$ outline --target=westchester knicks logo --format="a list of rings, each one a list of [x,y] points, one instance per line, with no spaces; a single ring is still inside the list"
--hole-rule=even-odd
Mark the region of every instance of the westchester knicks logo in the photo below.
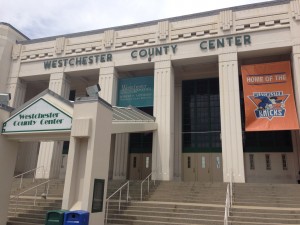
[[[283,94],[283,91],[276,91],[272,92],[254,92],[253,95],[248,96],[249,99],[255,104],[256,108],[254,111],[256,118],[260,119],[261,118],[266,118],[272,121],[273,117],[285,117],[286,110],[285,105],[286,102],[289,96],[289,94]]]

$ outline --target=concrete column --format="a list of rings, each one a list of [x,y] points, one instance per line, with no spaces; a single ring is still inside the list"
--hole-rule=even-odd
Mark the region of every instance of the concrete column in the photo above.
[[[300,40],[298,39],[294,42],[297,43],[293,46],[292,51],[292,69],[293,79],[295,102],[297,110],[298,122],[300,118],[300,67]],[[297,177],[298,176],[298,172],[300,169],[300,149],[299,145],[300,141],[300,132],[298,131],[292,131],[293,143],[293,148],[295,156],[296,161],[295,164],[296,172],[295,170],[296,176]]]
[[[112,105],[116,105],[117,97],[117,93],[118,77],[117,72],[115,69],[113,62],[106,62],[108,63],[103,63],[100,68],[99,79],[99,84],[101,88],[100,95],[100,97]]]
[[[40,147],[38,159],[37,166],[38,167],[44,166],[44,174],[41,170],[37,171],[36,178],[47,178],[45,179],[52,178],[58,178],[61,164],[63,143],[62,140],[58,142],[41,142]],[[61,73],[55,73],[50,75],[49,89],[68,100],[70,89],[70,83],[68,79],[65,74]]]
[[[174,175],[174,74],[171,62],[170,60],[163,60],[155,62],[154,81],[154,102],[153,113],[156,118],[156,122],[158,125],[158,129],[153,134],[152,166],[152,169],[154,177],[159,180],[172,180]]]
[[[174,179],[180,181],[182,177],[181,176],[181,166],[182,158],[181,160],[182,152],[182,89],[181,80],[180,83],[176,84],[175,89],[175,110],[174,112],[175,120],[174,124],[175,128],[175,139],[174,144],[175,142],[174,153]]]
[[[118,75],[113,62],[108,62],[101,65],[100,69],[99,78],[99,84],[101,88],[100,97],[112,105],[116,105],[117,101],[118,76]],[[112,153],[115,153],[110,155],[112,156],[114,161],[110,160],[111,164],[110,165],[113,174],[112,179],[126,179],[127,171],[128,147],[129,138],[129,134],[115,134],[115,142],[114,144],[115,148]]]
[[[110,147],[112,123],[112,110],[110,105],[97,97],[87,97],[75,102],[74,109],[69,152],[63,198],[62,208],[69,210],[85,210],[90,212],[89,225],[104,225],[104,221],[106,198],[106,194],[108,178],[109,164]],[[93,193],[102,192],[99,189],[94,191],[94,179],[103,179],[105,185],[103,190],[104,195],[99,197],[95,203],[98,204],[103,200],[102,211],[94,213],[92,211]]]
[[[123,133],[125,134],[116,134],[115,147],[114,162],[115,162],[113,166],[113,179],[116,180],[124,180],[126,179],[127,171],[128,150],[129,142],[129,134],[127,133]]]
[[[240,103],[239,83],[237,53],[233,52],[234,53],[225,53],[219,55],[219,75],[220,97],[221,123],[222,154],[223,160],[223,178],[224,182],[230,181],[230,177],[232,172],[234,182],[238,182],[245,183],[244,160],[243,153],[241,120]]]
[[[23,104],[25,99],[26,89],[27,84],[23,82],[20,78],[16,77],[12,77],[10,78],[9,78],[7,86],[7,92],[11,94],[11,100],[9,101],[9,105],[14,108],[17,108]]]
[[[15,166],[17,155],[18,143],[9,141],[5,137],[5,136],[0,133],[0,156],[1,154],[0,161],[0,179],[1,183],[0,196],[0,225],[6,225],[7,221],[8,210],[11,188]],[[9,118],[11,109],[0,106],[0,126],[2,127],[4,121]]]

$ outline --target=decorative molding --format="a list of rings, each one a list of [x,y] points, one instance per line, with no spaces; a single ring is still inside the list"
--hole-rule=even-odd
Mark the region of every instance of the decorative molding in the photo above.
[[[62,53],[64,49],[65,39],[64,37],[59,37],[61,38],[57,38],[56,41],[55,46],[55,50],[56,54],[60,54]]]
[[[12,54],[12,58],[15,60],[19,58],[20,57],[21,49],[22,45],[20,44],[14,44],[13,47]]]
[[[232,10],[224,10],[226,11],[221,11],[219,15],[220,24],[220,28],[224,31],[226,31],[230,30],[233,25],[233,14]]]
[[[300,0],[291,0],[290,3],[291,9],[292,19],[293,17],[296,21],[300,21]]]
[[[108,31],[104,31],[104,46],[105,48],[109,48],[113,45],[114,41],[114,30],[106,30]]]
[[[167,40],[167,39],[169,35],[169,21],[161,21],[163,22],[158,22],[158,36],[159,40]]]

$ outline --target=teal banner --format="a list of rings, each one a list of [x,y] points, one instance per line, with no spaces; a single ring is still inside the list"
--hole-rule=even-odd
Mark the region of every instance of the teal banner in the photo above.
[[[130,105],[137,107],[146,107],[153,106],[154,78],[153,76],[147,76],[143,77],[127,78],[119,79],[118,82],[118,100],[117,105],[122,107],[126,107]]]

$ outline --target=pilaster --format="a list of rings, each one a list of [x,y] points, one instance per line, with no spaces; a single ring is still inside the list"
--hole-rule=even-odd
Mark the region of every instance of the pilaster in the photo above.
[[[70,98],[69,97],[70,89],[70,82],[67,76],[63,73],[53,73],[55,74],[51,74],[49,84],[49,89],[54,92],[66,99]]]
[[[297,112],[298,120],[299,122],[300,116],[300,66],[300,39],[297,41],[295,41],[295,45],[292,48],[292,69],[293,79],[294,91],[295,101]],[[295,161],[296,169],[296,177],[298,174],[299,169],[300,171],[300,149],[299,145],[300,141],[300,132],[298,131],[292,131],[293,142],[293,146],[296,162]]]
[[[122,134],[117,134],[116,137],[115,144],[115,148],[113,172],[113,179],[116,180],[124,180],[126,179],[127,171],[128,150],[129,142],[129,135],[128,133],[124,133]]]
[[[21,79],[17,77],[10,77],[7,84],[7,92],[11,94],[11,100],[9,101],[9,105],[14,108],[17,108],[23,104],[25,99],[26,89],[27,85]]]
[[[102,64],[100,68],[99,79],[99,84],[101,88],[100,97],[109,103],[113,105],[117,105],[117,97],[118,79],[118,75],[113,62],[108,62]],[[113,168],[113,174],[112,179],[126,179],[127,171],[128,144],[129,140],[129,134],[115,134],[115,140],[114,147],[115,145],[114,154],[110,156],[115,158],[109,161],[114,164],[109,166]]]
[[[113,105],[116,105],[117,97],[117,91],[118,79],[118,75],[113,62],[109,62],[107,63],[103,63],[100,68],[99,79],[99,84],[101,88],[100,95],[101,98]]]
[[[224,182],[230,181],[230,177],[232,173],[234,183],[237,182],[245,183],[244,160],[243,153],[241,120],[240,103],[239,83],[237,53],[235,52],[230,52],[219,55],[219,79],[220,93],[221,127],[222,150],[223,164],[223,178]]]
[[[36,178],[58,178],[60,170],[62,155],[63,141],[58,142],[41,142],[40,147],[37,165],[37,167],[44,166],[44,173],[41,171],[37,171]],[[51,74],[49,84],[49,89],[67,99],[68,99],[70,90],[70,83],[67,77],[64,73],[55,73]]]
[[[174,175],[174,107],[174,72],[172,67],[171,60],[163,60],[155,62],[154,83],[154,102],[153,113],[156,118],[156,122],[158,125],[158,129],[153,134],[152,168],[153,175],[156,179],[161,180],[172,180]]]

